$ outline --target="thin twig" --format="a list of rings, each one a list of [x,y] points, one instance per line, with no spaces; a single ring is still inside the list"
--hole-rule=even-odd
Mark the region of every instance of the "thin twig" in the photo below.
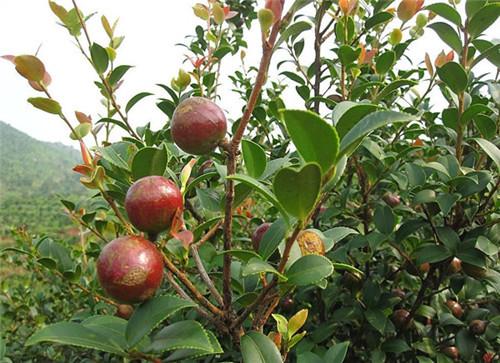
[[[208,274],[199,255],[197,246],[193,244],[191,247],[191,252],[200,276],[207,286],[212,295],[215,299],[219,305],[223,306],[223,300],[222,298]]]
[[[197,301],[211,312],[217,316],[222,316],[223,312],[202,295],[201,293],[188,278],[185,273],[184,273],[178,269],[165,253],[162,252],[164,263],[168,270],[174,274],[188,290],[196,301]]]

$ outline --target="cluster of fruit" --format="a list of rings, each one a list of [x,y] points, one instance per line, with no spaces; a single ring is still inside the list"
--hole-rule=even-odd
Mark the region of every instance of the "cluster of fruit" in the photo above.
[[[97,262],[97,273],[101,286],[107,294],[121,303],[139,303],[153,296],[163,280],[163,256],[153,242],[158,234],[171,228],[173,221],[183,210],[183,196],[175,183],[162,176],[148,176],[135,181],[128,190],[125,200],[125,208],[130,221],[136,229],[147,234],[149,240],[139,235],[125,236],[113,240],[102,249]],[[172,137],[176,145],[185,152],[196,155],[207,154],[214,150],[225,137],[227,126],[226,118],[222,110],[210,100],[200,97],[191,97],[178,105],[171,122]],[[120,305],[117,314],[127,319],[133,309],[128,305]]]

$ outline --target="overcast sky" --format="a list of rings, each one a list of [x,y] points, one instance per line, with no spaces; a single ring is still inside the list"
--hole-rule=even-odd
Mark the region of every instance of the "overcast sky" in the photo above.
[[[156,83],[168,83],[182,65],[186,49],[174,45],[183,41],[185,35],[194,33],[194,27],[201,22],[192,13],[191,6],[198,1],[186,0],[144,0],[140,2],[117,0],[86,0],[78,2],[84,13],[88,14],[95,11],[100,13],[89,21],[91,37],[100,44],[107,44],[107,38],[99,22],[100,15],[105,14],[112,22],[116,17],[120,18],[116,34],[126,36],[115,64],[127,64],[136,66],[126,75],[126,81],[117,94],[119,103],[123,104],[131,97],[140,91],[151,91],[161,96],[162,90],[155,86]],[[92,115],[95,121],[99,119],[98,112],[103,111],[99,102],[100,96],[93,82],[96,78],[94,72],[73,43],[67,31],[58,26],[46,0],[18,0],[12,1],[0,0],[0,55],[11,54],[33,54],[41,44],[39,55],[53,79],[50,89],[53,96],[60,101],[66,114],[72,117],[75,109]],[[19,76],[10,63],[2,60],[0,64],[0,119],[38,139],[48,141],[58,141],[75,146],[75,141],[69,140],[67,127],[56,117],[35,109],[26,102],[27,98],[41,95],[29,87],[24,79]],[[130,117],[133,125],[138,126],[150,121],[155,129],[162,127],[166,117],[154,106],[155,96],[143,101],[132,110]],[[423,60],[425,52],[429,52],[432,59],[445,47],[432,30],[427,29],[424,36],[414,43],[411,58],[417,63]],[[257,65],[260,58],[259,29],[255,25],[248,37],[249,47],[246,64]],[[236,97],[226,91],[220,105],[237,117],[241,107]],[[484,60],[477,68],[478,73],[495,71],[492,65]],[[229,73],[239,65],[238,56],[226,62]],[[490,39],[499,32],[498,22],[489,31]],[[71,0],[57,0],[62,5],[69,9]],[[229,81],[223,77],[227,90],[231,87]],[[305,54],[307,59],[312,54]]]

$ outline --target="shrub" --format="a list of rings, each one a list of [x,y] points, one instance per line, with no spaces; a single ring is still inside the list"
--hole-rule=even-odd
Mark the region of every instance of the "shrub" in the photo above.
[[[454,2],[424,5],[422,0],[403,0],[393,9],[390,1],[270,0],[258,11],[255,1],[211,0],[192,7],[200,23],[185,45],[190,53],[188,67],[162,88],[157,105],[167,118],[163,128],[155,131],[147,124],[134,128],[131,109],[151,93],[140,92],[121,107],[115,97],[131,66],[113,62],[123,38],[105,16],[100,19],[110,42],[105,46],[94,42],[85,25],[94,19],[76,7],[66,9],[52,1],[49,6],[78,45],[88,64],[95,69],[105,108],[103,117],[94,123],[86,113],[76,112],[74,121],[48,91],[51,79],[41,60],[32,55],[5,56],[42,96],[28,99],[31,104],[62,119],[81,148],[83,164],[75,166],[83,185],[95,192],[85,204],[62,201],[74,221],[85,231],[78,243],[42,238],[18,238],[18,246],[3,251],[9,263],[21,263],[31,274],[23,287],[3,280],[7,355],[16,360],[45,358],[61,361],[83,358],[114,362],[119,357],[146,361],[343,362],[406,362],[493,361],[500,350],[499,277],[498,250],[500,239],[498,190],[500,161],[499,136],[500,86],[492,76],[474,74],[478,62],[489,62],[500,68],[499,46],[481,34],[499,18],[500,2],[468,0],[462,13]],[[141,240],[141,249],[131,245],[115,256],[110,248],[99,265],[113,289],[116,298],[131,290],[135,301],[153,297],[133,307],[105,296],[96,276],[96,262],[104,246],[119,236],[140,234],[144,231],[164,260],[164,282],[156,289],[159,274],[142,251],[153,246],[142,238],[126,238],[119,241]],[[224,58],[245,57],[245,35],[257,17],[262,35],[262,59],[258,68],[243,66],[226,80],[221,72]],[[125,199],[131,184],[150,176],[164,176],[182,195],[184,205],[173,210],[175,197],[159,187],[135,195],[133,226],[126,215]],[[407,54],[423,31],[434,31],[447,47],[433,62],[427,54],[411,60]],[[237,118],[231,119],[224,113],[239,114],[221,95],[231,86],[245,104]],[[20,330],[23,303],[36,310]],[[118,128],[128,133],[119,142],[110,142],[109,134]],[[314,50],[313,63],[303,63],[305,46]],[[37,346],[42,343],[57,343],[48,350]],[[90,148],[90,135],[98,143]],[[297,94],[285,98],[284,90]],[[177,128],[172,138],[171,120]],[[159,221],[164,211],[169,220]],[[427,87],[421,94],[416,85]]]

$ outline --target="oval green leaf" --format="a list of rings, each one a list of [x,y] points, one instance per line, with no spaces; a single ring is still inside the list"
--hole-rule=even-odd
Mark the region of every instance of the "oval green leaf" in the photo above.
[[[264,150],[261,146],[254,142],[249,140],[242,140],[242,150],[243,158],[248,174],[252,177],[256,178],[260,177],[263,173],[265,169],[267,164],[267,160],[266,155]]]
[[[283,119],[291,138],[299,153],[306,162],[315,162],[319,164],[323,173],[327,173],[334,164],[339,150],[339,140],[338,135],[335,129],[323,119],[313,112],[298,110],[282,110],[281,112]]]
[[[468,78],[466,73],[462,66],[458,63],[454,62],[449,62],[440,67],[437,68],[437,73],[439,77],[454,93],[458,94],[464,91],[467,87],[468,82]]]
[[[268,337],[256,331],[250,331],[241,338],[241,354],[242,352],[243,363],[282,363],[283,361],[281,355],[274,342]]]
[[[288,278],[288,283],[298,286],[304,286],[318,283],[332,274],[334,270],[333,266],[330,260],[323,256],[317,255],[307,255],[300,258],[290,266],[286,274]]]
[[[163,321],[180,310],[196,306],[196,304],[190,301],[185,300],[175,296],[167,295],[154,297],[137,307],[127,324],[125,335],[128,343],[131,348],[135,347],[141,340]]]
[[[167,166],[168,158],[168,153],[166,147],[157,148],[155,147],[146,147],[139,150],[135,155],[132,162],[132,175],[135,181],[143,177],[148,176],[155,175],[160,176],[164,175]]]
[[[301,220],[305,220],[313,208],[317,200],[321,186],[321,171],[319,166],[314,163],[308,163],[299,170],[291,168],[285,168],[280,170],[275,177],[273,184],[274,192],[279,202],[289,214]]]
[[[60,114],[62,110],[60,104],[56,101],[52,99],[41,97],[37,97],[33,98],[29,98],[28,101],[31,104],[36,108],[37,108],[48,113],[55,114]]]

